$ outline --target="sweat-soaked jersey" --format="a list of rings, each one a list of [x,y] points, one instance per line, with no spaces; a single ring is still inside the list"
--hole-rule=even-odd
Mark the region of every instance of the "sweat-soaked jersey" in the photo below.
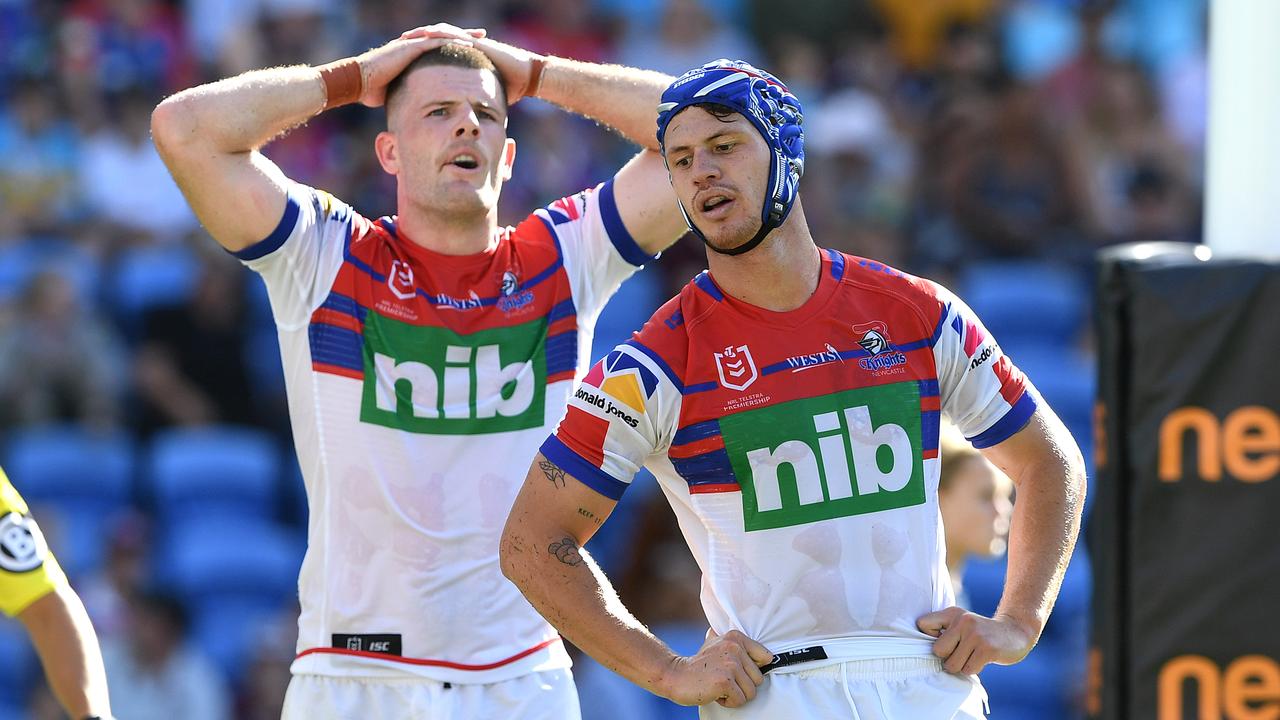
[[[446,682],[486,683],[570,664],[558,635],[500,572],[497,541],[535,451],[562,415],[573,381],[586,370],[595,320],[604,302],[647,257],[628,234],[619,216],[611,181],[538,210],[515,228],[506,228],[486,252],[460,256],[435,253],[400,236],[394,218],[367,219],[327,193],[292,184],[284,214],[273,235],[236,255],[265,280],[278,330],[294,437],[309,502],[308,547],[299,578],[301,610],[295,674],[383,677],[424,676]]]
[[[939,285],[866,260],[823,249],[819,284],[811,298],[794,312],[771,312],[724,295],[707,272],[696,277],[637,333],[594,366],[579,385],[557,432],[542,445],[543,454],[582,482],[616,500],[641,466],[655,474],[702,572],[702,603],[711,627],[720,634],[736,628],[777,653],[822,644],[831,659],[929,656],[933,639],[917,630],[916,618],[954,603],[937,500],[939,420],[943,410],[978,448],[998,444],[1025,426],[1038,404],[1030,385],[963,303]]]

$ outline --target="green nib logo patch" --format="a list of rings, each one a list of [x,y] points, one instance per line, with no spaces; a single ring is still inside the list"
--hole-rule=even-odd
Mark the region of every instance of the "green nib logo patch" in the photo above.
[[[546,324],[543,318],[512,327],[484,330],[464,336],[444,328],[414,326],[370,312],[366,320],[364,354],[365,375],[361,411],[361,421],[416,433],[470,435],[513,431],[542,426],[545,418],[546,362],[545,358]]]
[[[915,382],[904,382],[799,400],[731,415],[719,421],[735,475],[741,484],[745,531],[753,531],[790,526],[923,504],[924,492],[919,389]]]

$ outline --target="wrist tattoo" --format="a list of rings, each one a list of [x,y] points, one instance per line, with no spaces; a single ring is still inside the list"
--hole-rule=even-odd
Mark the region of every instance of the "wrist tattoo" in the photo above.
[[[544,460],[539,462],[539,466],[548,480],[557,487],[565,487],[565,472],[551,461]]]
[[[577,566],[582,564],[583,560],[576,542],[568,537],[566,537],[558,541],[551,543],[548,547],[548,552],[555,556],[561,562],[570,566]]]

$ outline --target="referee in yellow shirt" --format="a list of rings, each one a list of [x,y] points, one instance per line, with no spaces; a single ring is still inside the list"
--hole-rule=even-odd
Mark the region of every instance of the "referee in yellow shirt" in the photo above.
[[[49,550],[35,520],[31,518],[26,504],[0,469],[0,611],[19,620],[25,627],[39,655],[48,681],[59,702],[73,719],[110,718],[107,684],[101,654],[95,632],[81,601],[69,584],[64,573]]]

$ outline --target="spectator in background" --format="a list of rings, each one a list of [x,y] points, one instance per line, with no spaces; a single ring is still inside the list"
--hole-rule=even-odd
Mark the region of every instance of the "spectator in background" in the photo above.
[[[537,2],[514,3],[508,30],[515,44],[538,53],[556,53],[583,61],[601,63],[614,59],[614,47],[608,24],[593,9],[591,3],[580,0],[537,0]],[[641,61],[640,66],[649,67],[661,58],[648,56]]]
[[[1088,185],[1091,208],[1101,234],[1108,240],[1122,240],[1132,232],[1130,188],[1136,176],[1154,168],[1160,173],[1172,194],[1189,205],[1194,205],[1192,156],[1175,138],[1164,122],[1154,86],[1141,67],[1133,63],[1111,61],[1102,68],[1095,93],[1090,96],[1067,137],[1072,154],[1080,158]]]
[[[632,27],[619,52],[620,60],[627,64],[650,66],[667,73],[678,74],[688,68],[718,57],[735,57],[754,62],[759,53],[753,43],[733,26],[725,24],[698,0],[665,0],[656,31],[640,27]]]
[[[118,393],[123,381],[123,353],[116,335],[88,309],[81,305],[69,280],[54,272],[44,270],[32,277],[19,302],[11,325],[0,332],[0,427],[57,422],[78,422],[99,428],[116,425],[120,415]]]
[[[864,257],[871,257],[892,265],[902,265],[906,255],[901,233],[908,208],[910,175],[913,161],[911,145],[896,132],[880,100],[869,94],[853,88],[844,90],[820,104],[806,124],[806,146],[810,152],[806,167],[812,189],[805,197],[815,216],[814,225],[824,236],[832,238],[830,247]]]
[[[149,556],[151,547],[147,518],[140,513],[132,510],[114,519],[108,529],[105,565],[85,582],[82,594],[86,607],[103,642],[123,642],[128,633],[130,603],[141,593],[150,574]]]
[[[245,276],[233,260],[207,252],[203,254],[200,273],[191,298],[181,304],[154,309],[146,316],[144,335],[134,359],[134,376],[140,399],[138,426],[143,433],[170,426],[186,426],[218,423],[259,424],[253,396],[245,389],[251,385],[247,361],[249,325],[246,320]]]
[[[60,30],[62,45],[62,70],[74,100],[89,103],[107,93],[119,92],[131,87],[142,87],[158,94],[185,85],[192,80],[195,68],[192,62],[178,6],[163,0],[79,0],[68,4]]]
[[[888,27],[897,52],[907,68],[914,71],[927,71],[934,68],[939,59],[939,50],[943,47],[947,29],[958,22],[977,23],[995,12],[999,3],[995,0],[933,0],[927,3],[916,0],[873,0],[873,4],[881,13]]]
[[[1001,75],[993,81],[994,111],[974,139],[977,143],[958,156],[955,183],[949,189],[948,205],[967,241],[966,259],[1047,257],[1084,262],[1092,249],[1084,234],[1089,214],[1087,192],[1079,170],[1067,150],[1048,128],[1033,89]]]
[[[127,244],[142,242],[174,242],[197,227],[195,218],[150,141],[149,127],[151,110],[154,105],[153,95],[140,88],[131,88],[113,97],[109,123],[85,139],[80,177],[81,188],[91,219],[109,224],[108,234]]]
[[[8,110],[0,115],[0,240],[59,230],[61,226],[69,222],[76,205],[75,174],[79,164],[79,141],[74,128],[65,118],[59,106],[55,87],[46,82],[28,78],[19,82],[13,89]]]
[[[940,466],[938,502],[943,521],[947,564],[958,607],[972,608],[963,586],[963,578],[966,561],[971,557],[995,557],[1005,553],[1012,510],[1012,481],[968,442],[954,426],[944,420],[940,434]]]
[[[230,699],[222,678],[211,663],[187,642],[187,610],[177,599],[163,592],[147,591],[134,598],[129,607],[129,626],[125,636],[112,642],[104,642],[103,655],[107,667],[111,668],[108,683],[116,714],[124,720],[224,720],[230,717]]]

